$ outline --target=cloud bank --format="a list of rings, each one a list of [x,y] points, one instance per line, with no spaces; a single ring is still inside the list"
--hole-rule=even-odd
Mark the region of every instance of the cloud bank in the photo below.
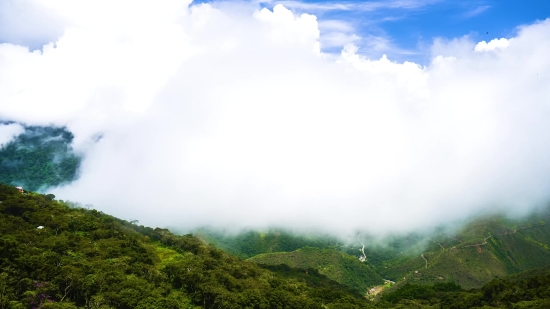
[[[139,219],[141,224],[191,229],[205,224],[226,227],[263,227],[268,225],[321,229],[334,232],[369,231],[403,231],[453,221],[493,207],[521,214],[550,201],[550,57],[550,20],[520,27],[513,38],[478,44],[466,38],[434,41],[432,61],[424,67],[411,62],[395,63],[385,57],[373,61],[358,53],[356,46],[348,45],[337,55],[321,52],[318,22],[314,15],[295,15],[280,4],[269,10],[245,3],[195,4],[179,1],[33,1],[27,3],[48,7],[48,17],[57,16],[53,22],[65,30],[41,49],[33,51],[16,41],[0,44],[0,119],[37,125],[65,125],[75,134],[74,147],[85,156],[79,179],[70,185],[50,190],[59,198],[93,204],[95,208],[125,219]]]
[[[19,124],[14,123],[8,124],[4,124],[0,123],[0,147],[3,146],[11,141],[16,137],[22,133],[24,132],[24,128]]]

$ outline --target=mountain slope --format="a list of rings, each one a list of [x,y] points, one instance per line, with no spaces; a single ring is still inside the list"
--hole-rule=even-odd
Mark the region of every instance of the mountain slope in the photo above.
[[[371,272],[375,271],[383,278],[398,282],[404,280],[424,284],[452,281],[466,288],[477,288],[493,279],[550,264],[550,226],[546,223],[550,218],[549,212],[545,210],[530,217],[514,220],[498,215],[474,218],[452,234],[446,233],[440,230],[430,234],[412,233],[408,235],[388,237],[384,242],[370,238],[366,235],[360,236],[360,240],[346,246],[331,237],[326,239],[296,235],[281,230],[262,233],[251,231],[231,236],[213,232],[207,233],[205,239],[224,248],[229,247],[234,253],[244,257],[253,257],[249,260],[271,265],[284,263],[296,267],[317,269],[322,273],[339,282],[345,281],[335,274],[329,275],[332,270],[320,270],[326,267],[322,258],[305,261],[303,256],[299,254],[292,257],[287,253],[298,246],[307,251],[306,247],[316,247],[321,253],[325,249],[339,250],[352,256],[357,256],[364,242],[366,246],[364,250],[368,261],[373,266],[364,272],[366,277],[373,277]],[[340,261],[334,258],[331,263],[335,263],[334,269],[338,269]],[[362,290],[367,286],[361,283],[352,287]],[[345,276],[357,276],[356,273],[345,273]],[[350,279],[349,284],[356,281]]]
[[[94,210],[70,207],[65,203],[53,200],[53,196],[30,193],[20,193],[15,187],[0,184],[0,308],[128,308],[359,308],[370,308],[370,304],[359,295],[320,275],[312,273],[313,279],[306,280],[287,271],[283,276],[259,267],[253,263],[243,261],[211,246],[207,246],[199,239],[191,235],[178,236],[165,229],[138,226]]]
[[[364,275],[370,278],[375,276],[371,273],[373,269],[383,277],[397,282],[405,279],[409,281],[425,284],[447,281],[456,282],[467,288],[479,287],[490,280],[548,264],[550,260],[550,226],[546,224],[550,217],[548,210],[532,217],[519,220],[512,220],[499,216],[475,218],[462,229],[451,234],[440,232],[426,235],[417,233],[385,239],[382,245],[379,240],[369,239],[365,234],[360,239],[366,246],[364,250],[368,261],[372,266]],[[13,185],[23,185],[25,189],[34,190],[71,181],[76,177],[80,159],[71,148],[72,134],[63,128],[47,127],[26,127],[25,132],[0,150],[0,181],[8,182]],[[282,229],[273,229],[262,232],[258,231],[248,231],[234,235],[204,229],[197,231],[199,237],[243,259],[266,253],[290,252],[307,247],[338,250],[356,257],[362,245],[357,241],[346,246],[335,237],[327,235],[301,235],[288,232]],[[361,271],[349,273],[331,270],[333,278],[343,282],[348,274],[350,284]],[[320,269],[326,266],[310,263],[301,263],[305,267]],[[356,289],[363,290],[366,284],[357,281]],[[332,259],[336,263],[343,263],[336,259]]]
[[[305,247],[328,248],[336,248],[342,245],[341,241],[334,237],[329,235],[306,235],[289,232],[284,229],[278,229],[272,228],[265,231],[256,231],[250,230],[241,232],[237,234],[233,234],[206,228],[195,230],[194,234],[219,248],[244,259],[252,257],[258,254],[280,252],[290,252]]]
[[[466,309],[473,308],[536,308],[543,309],[550,308],[550,268],[545,267],[531,271],[525,272],[500,279],[493,279],[478,289],[464,290],[454,283],[440,283],[432,285],[403,284],[392,292],[384,294],[377,306],[383,308],[462,308]]]
[[[431,283],[445,281],[453,281],[466,288],[480,287],[490,280],[530,269],[544,266],[550,264],[550,227],[546,223],[548,212],[542,212],[536,216],[516,221],[509,220],[499,216],[474,220],[468,224],[454,235],[435,235],[421,253],[410,254],[406,253],[378,263],[376,268],[379,273],[393,280],[398,280],[404,277],[412,281],[422,283]]]
[[[315,269],[320,273],[335,281],[356,289],[364,293],[372,286],[384,284],[383,280],[368,262],[363,263],[354,257],[332,249],[322,249],[309,247],[305,247],[292,252],[282,252],[266,254],[260,254],[248,260],[259,264],[272,265],[280,265],[284,264],[294,268],[309,269]]]

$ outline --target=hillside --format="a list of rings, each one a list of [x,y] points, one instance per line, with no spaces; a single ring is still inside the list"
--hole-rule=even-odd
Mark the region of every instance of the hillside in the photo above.
[[[508,220],[500,216],[478,219],[471,222],[465,226],[454,235],[437,235],[430,238],[428,244],[422,252],[404,253],[389,259],[375,262],[376,270],[383,276],[396,281],[405,277],[409,280],[420,283],[432,283],[446,281],[456,282],[465,288],[479,287],[493,279],[550,264],[550,228],[546,223],[548,212],[542,212],[536,216],[516,221]],[[368,248],[367,255],[375,250]]]
[[[546,223],[550,218],[550,212],[547,210],[527,218],[512,220],[498,215],[474,218],[460,229],[450,233],[443,229],[428,234],[415,232],[407,235],[395,235],[381,241],[362,234],[351,243],[345,244],[335,236],[314,234],[306,235],[293,233],[281,228],[273,228],[262,231],[247,231],[235,234],[225,233],[212,227],[194,231],[200,239],[242,259],[255,258],[267,264],[275,264],[281,262],[297,267],[315,269],[339,282],[361,291],[371,285],[370,278],[383,278],[398,282],[412,282],[420,284],[431,284],[441,282],[455,282],[466,288],[477,288],[493,279],[548,265],[550,260],[550,227]],[[0,150],[0,180],[13,185],[21,185],[31,191],[72,181],[76,177],[80,159],[71,149],[72,134],[64,128],[48,127],[25,127],[26,131]],[[324,258],[306,260],[298,253],[299,260],[293,260],[290,256],[277,252],[307,251],[317,247],[316,255]],[[357,260],[362,244],[370,267],[353,268],[350,260]],[[273,253],[272,258],[263,255]],[[326,263],[334,263],[330,268]],[[334,253],[346,253],[340,256]],[[344,271],[348,268],[354,271]]]
[[[360,295],[312,269],[293,268],[285,265],[260,267],[254,263],[239,259],[204,243],[192,235],[177,236],[164,229],[143,227],[113,217],[98,211],[71,207],[63,202],[54,200],[54,196],[19,192],[15,187],[0,184],[0,308],[55,308],[59,309],[92,308],[100,309],[121,308],[314,308],[322,309],[389,308],[547,308],[550,304],[550,269],[546,267],[490,281],[479,289],[464,290],[454,283],[441,283],[433,285],[399,284],[394,291],[383,294],[379,302],[369,302]],[[346,264],[344,255],[336,256],[335,251],[312,248],[299,249],[297,266],[306,266],[314,256],[314,263]]]
[[[327,248],[337,248],[342,245],[341,241],[330,235],[307,235],[290,232],[282,228],[277,229],[273,228],[263,231],[248,230],[235,234],[218,231],[212,228],[203,228],[194,231],[194,234],[217,247],[241,258],[246,259],[263,253],[290,252],[304,247]]]
[[[211,246],[204,245],[202,241],[191,235],[178,236],[165,229],[138,226],[97,211],[70,207],[61,201],[54,200],[52,195],[43,195],[32,193],[20,193],[15,187],[0,184],[0,308],[214,308],[366,308],[371,307],[363,297],[313,271],[305,280],[301,271],[286,270],[283,275],[259,267],[253,263],[241,260]]]
[[[543,309],[550,308],[550,271],[548,267],[538,269],[499,279],[493,279],[479,289],[464,290],[454,283],[439,283],[431,285],[421,285],[406,283],[390,293],[384,294],[376,305],[383,308],[454,308],[459,309],[482,308],[528,308]]]
[[[373,286],[384,284],[383,280],[368,262],[361,263],[357,258],[332,249],[321,249],[309,247],[305,247],[295,251],[289,252],[282,252],[256,255],[248,260],[263,265],[287,265],[294,268],[310,269],[312,268],[331,279],[340,283],[356,289],[363,293]]]
[[[228,235],[218,232],[198,233],[206,240],[239,256],[261,263],[272,265],[284,263],[291,266],[314,268],[343,284],[344,280],[336,274],[330,275],[330,271],[343,268],[342,261],[348,261],[327,253],[339,251],[349,258],[357,261],[362,244],[366,246],[364,250],[371,267],[364,272],[364,277],[383,278],[398,282],[405,280],[421,284],[431,284],[441,282],[455,282],[466,288],[478,288],[493,279],[550,264],[550,226],[546,223],[550,217],[548,209],[526,218],[512,220],[500,215],[496,215],[474,218],[452,234],[441,229],[431,234],[412,233],[407,235],[395,235],[382,241],[364,235],[352,243],[345,245],[334,238],[308,237],[293,234],[281,229],[262,232],[249,231],[235,235]],[[325,252],[325,256],[330,256],[331,270],[323,270],[328,262],[323,258],[306,259],[302,251],[313,253],[315,257],[320,252]],[[346,284],[363,291],[365,284],[354,285],[356,281],[350,277]],[[359,276],[357,272],[334,272],[348,276]]]

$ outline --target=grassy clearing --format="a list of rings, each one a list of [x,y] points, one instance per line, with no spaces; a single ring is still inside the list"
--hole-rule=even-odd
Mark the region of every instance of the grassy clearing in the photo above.
[[[167,265],[171,263],[179,260],[184,259],[184,255],[183,255],[172,249],[160,246],[161,245],[155,245],[155,249],[160,261],[157,266],[160,269],[164,268]]]

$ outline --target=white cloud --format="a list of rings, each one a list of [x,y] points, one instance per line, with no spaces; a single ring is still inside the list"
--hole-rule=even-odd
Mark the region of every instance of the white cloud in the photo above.
[[[23,44],[37,49],[47,42],[54,41],[63,34],[64,28],[67,25],[68,21],[45,5],[45,1],[39,0],[2,0],[0,3],[0,43],[7,42],[17,44]]]
[[[354,32],[355,28],[349,22],[338,20],[322,20],[324,21],[319,21],[319,29],[322,31],[329,31],[348,32]]]
[[[349,34],[337,32],[333,32],[325,34],[321,37],[320,41],[322,49],[329,48],[334,48],[332,47],[342,48],[342,47],[353,43],[361,40],[361,37],[355,34]]]
[[[403,9],[407,10],[416,9],[429,5],[441,2],[441,0],[401,0],[379,1],[349,2],[350,1],[322,2],[317,3],[289,0],[284,0],[282,1],[265,1],[268,3],[274,3],[281,4],[288,8],[303,11],[317,12],[336,11],[361,11],[368,12],[386,9]]]
[[[462,36],[464,37],[449,39],[439,38],[435,38],[433,43],[431,47],[431,53],[433,59],[439,56],[448,57],[466,57],[470,55],[475,46],[475,42],[474,42],[467,36]]]
[[[479,15],[492,7],[488,6],[484,5],[486,6],[479,6],[471,10],[470,10],[463,14],[463,17],[468,18],[474,17]]]
[[[65,124],[75,133],[75,147],[86,154],[80,179],[71,185],[52,190],[60,198],[95,204],[96,208],[123,218],[139,219],[142,224],[191,228],[204,224],[255,226],[272,224],[350,232],[356,228],[379,231],[404,230],[457,219],[490,207],[528,209],[549,200],[550,162],[549,123],[550,35],[550,20],[523,27],[500,53],[478,53],[469,38],[434,42],[433,60],[426,68],[410,62],[395,63],[385,57],[371,61],[350,45],[336,59],[318,51],[322,39],[315,16],[305,14],[298,16],[279,5],[272,11],[210,5],[182,6],[180,1],[168,1],[160,8],[156,2],[141,2],[129,13],[126,1],[88,1],[83,11],[61,1],[50,6],[62,18],[74,21],[57,41],[34,53],[23,47],[6,44],[0,45],[0,114],[3,118],[33,124]],[[99,132],[104,136],[96,145],[89,140]]]
[[[322,49],[325,50],[329,48],[336,48],[340,49],[347,45],[361,40],[361,37],[357,35],[354,26],[348,22],[341,21],[337,20],[324,20],[319,22],[320,38],[320,44]]]
[[[478,52],[482,52],[493,51],[499,49],[503,49],[507,47],[510,43],[510,41],[504,38],[500,38],[502,39],[494,39],[492,40],[488,43],[484,41],[477,43],[474,49],[474,50]]]
[[[0,124],[0,147],[4,146],[5,145],[11,141],[19,135],[24,132],[24,128],[19,124],[14,123],[10,124]]]

